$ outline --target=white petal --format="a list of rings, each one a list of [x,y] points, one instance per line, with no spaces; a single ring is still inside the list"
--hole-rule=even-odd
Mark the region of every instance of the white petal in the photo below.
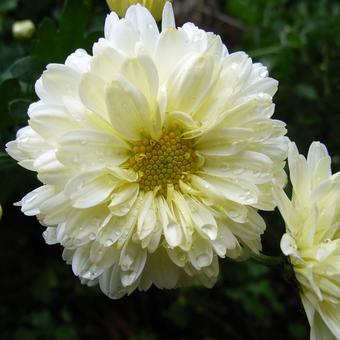
[[[205,267],[209,266],[212,262],[213,258],[213,253],[212,248],[209,242],[201,237],[197,237],[191,249],[188,253],[191,264],[193,265],[196,270],[200,270]]]
[[[29,110],[30,120],[30,126],[41,136],[47,140],[55,140],[67,132],[75,129],[79,128],[79,124],[77,122],[62,106],[52,105],[42,105]]]
[[[106,218],[109,212],[105,206],[101,206],[90,209],[73,209],[72,213],[68,217],[65,222],[62,228],[58,228],[57,233],[57,237],[59,242],[66,247],[79,247],[91,242],[95,239],[100,228],[103,222]]]
[[[202,135],[198,141],[196,149],[204,155],[217,156],[229,156],[234,154],[245,148],[248,142],[247,140],[251,133],[251,129],[241,128],[229,128],[225,129],[214,129],[207,133]]]
[[[169,78],[167,85],[168,91],[168,111],[183,111],[191,114],[196,111],[206,98],[206,96],[211,86],[214,64],[213,59],[209,56],[198,56],[194,55],[183,62],[184,63],[179,64]]]
[[[154,18],[146,8],[139,5],[129,7],[126,13],[125,17],[135,28],[139,32],[140,38],[149,53],[152,55],[159,35],[159,31],[156,23]]]
[[[112,216],[100,230],[96,240],[106,247],[110,247],[118,241],[120,245],[125,243],[126,239],[131,235],[134,230],[135,222],[136,222],[136,218],[135,213],[131,212],[124,216],[118,216],[120,217]]]
[[[107,28],[105,27],[106,34],[105,35],[106,38],[112,45],[115,48],[119,51],[127,55],[132,56],[135,54],[135,49],[136,45],[139,40],[139,33],[136,29],[131,23],[131,22],[125,19],[122,19],[118,21],[110,20],[110,27]]]
[[[111,193],[116,184],[114,180],[109,173],[102,172],[96,172],[83,173],[73,178],[66,184],[64,189],[65,195],[69,197],[72,202],[72,206],[76,208],[88,208],[99,204],[108,199],[108,197]]]
[[[106,18],[104,28],[104,35],[106,39],[110,40],[110,37],[115,34],[114,29],[115,26],[119,19],[118,15],[114,12],[111,12],[110,14],[106,16]]]
[[[175,23],[175,19],[174,15],[173,8],[170,2],[167,1],[164,6],[162,16],[162,31],[173,28],[176,28]]]
[[[131,58],[126,60],[122,67],[121,71],[124,77],[131,83],[138,88],[138,90],[142,92],[151,107],[155,108],[155,101],[157,97],[158,89],[158,75],[156,67],[152,59],[147,56],[143,55],[136,58]]]
[[[150,108],[143,94],[132,84],[122,77],[119,77],[110,84],[106,90],[106,103],[110,118],[113,127],[118,133],[131,140],[140,140],[143,133],[149,136],[151,131],[150,112]]]
[[[150,235],[153,231],[156,225],[156,213],[155,200],[153,192],[148,191],[145,195],[144,194],[143,201],[140,208],[138,217],[137,230],[139,238],[139,239],[143,239]]]
[[[216,221],[214,217],[211,212],[200,203],[190,199],[191,211],[192,211],[191,216],[193,222],[197,230],[203,237],[211,240],[215,240],[217,236],[218,229]]]
[[[218,256],[223,257],[225,257],[227,250],[238,248],[240,248],[240,246],[236,238],[226,225],[220,225],[219,223],[218,231],[218,235],[214,241],[212,243],[214,249]]]
[[[284,255],[288,256],[293,255],[298,255],[297,247],[296,242],[292,236],[290,234],[286,233],[282,236],[280,243],[280,247]]]
[[[109,167],[119,165],[129,158],[128,148],[122,140],[113,135],[89,130],[75,130],[65,134],[61,139],[57,155],[58,160],[65,165],[76,166],[81,166],[91,168],[102,168],[106,166]]]
[[[72,261],[72,269],[75,275],[78,276],[82,273],[86,271],[91,264],[91,263],[88,256],[88,246],[77,248],[73,256]]]
[[[182,60],[190,50],[190,48],[188,44],[187,35],[184,31],[180,31],[175,29],[169,29],[162,32],[159,37],[154,59],[156,63],[159,74],[160,83],[161,85],[166,82],[176,66],[181,64]]]
[[[318,185],[322,181],[328,178],[332,175],[331,170],[331,160],[328,153],[327,148],[322,143],[318,142],[313,142],[310,147],[308,152],[307,159],[307,163],[312,175],[312,182],[314,187]]]
[[[137,198],[139,191],[139,187],[138,183],[128,183],[114,190],[111,196],[111,200],[109,206],[110,211],[117,216],[123,216],[128,213],[135,202]]]
[[[309,197],[311,188],[310,177],[310,171],[307,165],[306,159],[301,155],[299,154],[295,143],[290,143],[288,151],[288,159],[290,174],[290,179],[293,186],[294,191],[299,197],[299,201],[303,204],[308,204]]]
[[[58,240],[56,236],[56,227],[49,227],[43,232],[43,236],[45,240],[46,244],[52,245],[58,243]]]
[[[43,216],[43,221],[48,225],[54,225],[60,223],[65,220],[70,209],[70,203],[67,197],[65,196],[63,190],[57,194],[51,197],[43,202],[40,207],[40,211]]]
[[[119,266],[118,265],[114,265],[114,266],[107,270],[100,276],[99,281],[100,288],[103,292],[105,294],[109,297],[114,299],[118,299],[125,295],[127,292],[127,288],[123,287],[120,279],[120,273],[121,271]]]
[[[81,100],[86,107],[93,112],[104,118],[108,118],[108,113],[107,108],[105,102],[105,82],[99,77],[92,73],[87,73],[82,76],[79,88],[79,93]]]
[[[41,96],[41,100],[48,103],[58,103],[62,102],[62,98],[68,96],[74,98],[79,98],[78,93],[78,89],[80,78],[80,74],[73,69],[67,66],[59,64],[49,64],[44,72],[42,76],[42,86],[45,92],[40,93],[40,90],[37,94]]]
[[[147,253],[146,249],[142,249],[139,245],[129,242],[124,248],[121,253],[120,260],[121,271],[120,276],[122,284],[125,287],[129,286],[136,282],[142,273],[146,262],[147,257]]]
[[[195,175],[191,175],[191,181],[194,187],[202,191],[214,196],[225,198],[238,203],[243,204],[249,205],[257,203],[258,199],[258,190],[256,186],[248,182],[241,182],[236,183],[235,180],[229,179],[228,178],[214,177],[207,174],[202,174],[200,177]]]
[[[52,186],[48,185],[44,185],[34,190],[22,198],[21,203],[20,201],[21,209],[21,210],[25,215],[30,216],[36,215],[40,213],[40,209],[42,204],[43,203],[55,194],[55,188]]]
[[[182,230],[180,226],[171,212],[169,207],[167,203],[163,197],[160,197],[157,202],[158,214],[160,222],[162,226],[164,236],[166,241],[169,245],[172,248],[176,247],[181,244],[183,235]]]
[[[99,54],[93,56],[91,60],[91,73],[107,82],[112,81],[120,69],[122,64],[125,59],[123,55],[115,49],[111,47],[106,47],[101,50]]]
[[[184,267],[188,260],[188,257],[187,252],[183,251],[181,248],[177,247],[173,248],[168,248],[166,249],[168,254],[170,258],[176,265],[180,267]]]
[[[290,228],[290,226],[294,227],[294,223],[292,224],[291,225],[291,220],[293,215],[295,212],[295,210],[290,201],[283,190],[279,187],[275,185],[272,192],[273,194],[274,199],[283,218],[286,223],[287,228]]]
[[[148,257],[149,258],[145,268],[145,275],[148,275],[155,286],[161,289],[169,289],[174,288],[177,284],[179,277],[180,272],[178,267],[170,260],[165,250],[161,248],[155,253]]]
[[[68,56],[64,64],[70,67],[76,71],[80,73],[84,73],[89,71],[90,65],[91,56],[84,50],[82,49],[77,49],[76,51]]]

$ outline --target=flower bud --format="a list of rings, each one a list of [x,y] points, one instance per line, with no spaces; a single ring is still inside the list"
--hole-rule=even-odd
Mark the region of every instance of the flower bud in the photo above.
[[[34,33],[35,29],[35,27],[34,23],[30,20],[20,20],[22,21],[17,21],[13,23],[12,30],[13,36],[18,39],[27,39],[31,38]]]
[[[164,6],[167,1],[168,0],[106,0],[111,10],[117,13],[120,17],[124,16],[126,11],[129,6],[134,4],[139,3],[145,7],[149,10],[156,20],[160,20],[162,15],[162,11]],[[169,1],[172,2],[172,0]]]

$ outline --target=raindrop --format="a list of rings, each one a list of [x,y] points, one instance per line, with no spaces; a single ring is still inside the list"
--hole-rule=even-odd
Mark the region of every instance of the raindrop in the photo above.
[[[244,171],[244,170],[240,168],[237,168],[235,169],[231,172],[235,175],[241,175]]]
[[[210,257],[206,254],[203,253],[203,254],[198,255],[196,259],[197,262],[200,267],[204,267],[209,265],[210,263]]]
[[[81,276],[84,278],[90,280],[94,279],[97,275],[97,272],[92,270],[87,271],[84,275]]]
[[[109,246],[113,245],[113,243],[114,243],[112,239],[108,239],[104,242],[104,246],[107,247],[111,247]]]
[[[96,234],[94,233],[90,233],[89,236],[90,241],[91,240],[95,240],[96,238]]]
[[[79,246],[82,242],[83,241],[79,238],[75,238],[74,240],[74,244],[77,246]]]
[[[216,226],[212,224],[206,224],[201,227],[201,228],[204,233],[212,240],[216,238],[217,230]]]
[[[265,69],[264,69],[260,71],[259,76],[263,78],[267,76],[268,76],[268,71]]]
[[[229,211],[229,216],[232,218],[236,218],[240,217],[240,216],[239,212],[235,211],[231,210],[233,211]]]

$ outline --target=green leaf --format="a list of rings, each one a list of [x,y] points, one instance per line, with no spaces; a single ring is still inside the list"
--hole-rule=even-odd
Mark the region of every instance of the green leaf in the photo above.
[[[16,8],[17,6],[18,0],[1,0],[0,5],[0,13],[3,12],[7,12]]]
[[[45,64],[40,58],[33,56],[26,56],[15,61],[10,67],[7,71],[13,78],[21,79],[19,80],[29,82],[34,82],[39,76],[41,74]]]
[[[62,58],[60,50],[58,46],[57,29],[56,25],[53,20],[48,18],[44,18],[37,31],[36,38],[33,42],[32,49],[32,55],[37,56],[46,61],[49,62],[49,61],[62,62]]]
[[[91,10],[90,1],[67,0],[65,4],[61,18],[59,28],[57,28],[56,24],[50,19],[45,18],[39,27],[36,35],[36,39],[33,43],[32,54],[43,59],[46,63],[51,62],[63,63],[68,55],[75,51],[78,48],[85,47],[85,32],[89,19]]]
[[[27,116],[27,112],[28,108],[31,103],[31,101],[30,100],[22,99],[13,99],[9,104],[9,109],[11,117],[16,124],[22,125],[26,123],[28,117]]]
[[[8,79],[6,80],[1,82],[0,85],[0,112],[1,116],[0,123],[0,127],[1,131],[3,131],[9,127],[12,123],[10,115],[7,114],[8,110],[8,103],[16,98],[20,97],[21,95],[21,89],[18,80],[14,79]]]
[[[302,97],[310,100],[314,100],[318,97],[317,93],[314,88],[314,87],[308,84],[298,84],[297,86],[296,84],[295,90],[298,95]]]

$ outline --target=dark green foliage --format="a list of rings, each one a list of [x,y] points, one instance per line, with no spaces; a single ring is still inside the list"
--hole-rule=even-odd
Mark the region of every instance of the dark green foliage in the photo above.
[[[34,83],[49,62],[62,63],[69,54],[79,47],[91,52],[91,45],[101,36],[106,12],[105,1],[69,0],[65,7],[63,1],[41,0],[36,2],[20,0],[0,0],[0,139],[1,145],[0,160],[1,184],[0,201],[5,212],[0,225],[1,231],[0,262],[3,267],[0,296],[0,338],[20,340],[53,339],[60,340],[83,339],[128,339],[139,340],[170,339],[308,339],[308,326],[289,264],[269,268],[255,261],[239,263],[226,260],[221,262],[221,274],[218,282],[212,290],[194,287],[163,292],[154,288],[146,293],[137,292],[118,301],[111,301],[101,293],[98,287],[83,287],[67,265],[62,262],[60,246],[46,246],[41,236],[43,229],[35,219],[23,216],[13,204],[38,184],[35,174],[20,168],[3,150],[6,142],[13,139],[18,128],[27,124],[27,107],[35,100]],[[288,123],[288,136],[296,142],[301,152],[305,153],[312,140],[320,140],[327,145],[333,158],[334,170],[340,169],[339,140],[338,133],[340,125],[339,101],[340,39],[340,5],[337,1],[239,0],[219,1],[221,14],[226,14],[241,21],[244,31],[227,24],[216,23],[214,18],[206,22],[202,16],[196,16],[198,25],[210,29],[211,23],[217,24],[215,31],[223,36],[230,51],[246,50],[254,60],[268,65],[271,75],[280,81],[279,93],[275,96],[276,108],[275,117]],[[279,241],[285,227],[277,212],[264,214],[269,229],[264,236],[264,253],[280,256]],[[31,18],[38,27],[32,40],[20,42],[12,39],[11,28],[13,21]]]

